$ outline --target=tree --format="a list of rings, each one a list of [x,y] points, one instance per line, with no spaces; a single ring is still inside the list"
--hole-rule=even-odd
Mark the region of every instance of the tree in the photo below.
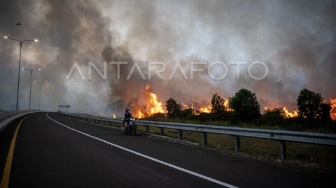
[[[276,108],[271,110],[266,110],[264,114],[263,114],[258,122],[259,125],[278,125],[278,126],[283,124],[284,122],[284,114],[283,110],[279,109],[280,108]]]
[[[175,118],[179,115],[181,111],[181,107],[177,102],[177,101],[172,98],[171,98],[167,100],[166,103],[167,114],[169,118]]]
[[[332,109],[330,104],[325,103],[321,103],[321,121],[324,122],[330,122],[332,121],[330,113],[331,108]]]
[[[221,98],[218,94],[214,94],[214,95],[211,101],[212,107],[212,113],[217,113],[224,112],[225,108],[224,105],[224,99]]]
[[[260,107],[259,103],[255,94],[250,91],[246,89],[240,89],[233,97],[229,99],[229,105],[232,110],[233,108],[233,121],[236,122],[242,121],[243,122],[248,122],[261,116],[260,111]]]
[[[321,119],[322,111],[321,105],[324,99],[320,96],[322,95],[318,93],[316,93],[307,89],[302,89],[304,90],[301,90],[297,100],[297,104],[299,112],[299,115],[309,118]]]
[[[181,110],[179,116],[181,118],[182,118],[186,119],[191,117],[192,115],[193,117],[194,112],[193,114],[193,109],[189,108],[187,109]]]

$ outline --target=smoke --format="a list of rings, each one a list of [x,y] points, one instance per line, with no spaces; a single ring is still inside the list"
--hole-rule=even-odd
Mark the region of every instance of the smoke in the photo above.
[[[49,110],[56,110],[60,104],[70,104],[73,111],[82,112],[90,112],[99,111],[107,98],[109,93],[109,89],[107,84],[99,83],[98,79],[83,80],[78,75],[74,74],[72,78],[67,80],[66,76],[75,62],[79,64],[84,71],[87,66],[87,62],[95,62],[99,69],[103,62],[100,53],[105,47],[111,44],[112,36],[109,31],[110,20],[102,15],[102,8],[96,3],[89,1],[33,1],[10,1],[1,3],[1,17],[1,34],[9,36],[21,40],[35,38],[39,39],[38,43],[23,42],[21,67],[30,68],[34,68],[38,67],[43,69],[42,72],[33,72],[33,79],[40,83],[32,83],[32,107],[36,109],[39,102],[42,109]],[[15,104],[13,93],[16,93],[15,81],[17,77],[17,64],[19,44],[15,41],[5,40],[1,42],[1,62],[2,66],[1,75],[2,79],[1,83],[1,87],[3,91],[1,95],[1,108],[6,109],[12,108]],[[21,71],[21,81],[19,105],[19,109],[27,109],[27,104],[29,96],[29,83],[30,75],[24,71]],[[16,26],[16,22],[20,22],[22,26]],[[5,71],[9,67],[11,71]]]
[[[147,83],[163,103],[171,97],[181,102],[192,103],[196,106],[203,106],[209,103],[213,94],[217,93],[222,97],[229,97],[242,88],[250,89],[255,92],[261,104],[275,107],[286,106],[291,110],[296,109],[296,99],[301,89],[306,88],[321,93],[325,99],[334,98],[336,90],[333,78],[336,72],[336,53],[335,36],[336,4],[332,1],[264,1],[260,0],[251,2],[241,1],[222,1],[218,0],[202,1],[163,1],[157,0],[135,1],[72,1],[32,0],[24,1],[17,0],[0,2],[0,34],[22,39],[39,38],[39,43],[23,43],[21,66],[30,68],[41,67],[43,71],[33,73],[33,79],[42,82],[48,79],[48,84],[41,84],[41,92],[38,84],[32,85],[32,106],[37,109],[40,92],[42,110],[57,110],[59,104],[69,104],[74,112],[96,113],[102,115],[122,110],[125,106],[144,105],[142,91]],[[2,90],[0,98],[0,109],[11,109],[15,107],[19,45],[16,41],[3,40],[0,44],[0,61],[1,65],[0,84]],[[25,110],[28,106],[29,84],[29,73],[21,71],[20,108]],[[224,79],[216,80],[209,77],[208,68],[212,62],[223,62],[227,67],[227,73]],[[265,67],[258,65],[250,67],[253,62],[263,62],[268,68],[267,76],[260,80],[252,79],[249,72],[258,78],[265,74]],[[103,79],[93,68],[90,80],[88,72],[90,68],[88,62],[92,62],[102,74],[106,68],[106,79]],[[162,69],[160,65],[151,66],[150,62],[163,62],[167,68],[161,75],[165,80],[156,75],[154,71]],[[221,66],[214,66],[209,73],[220,77],[226,70]],[[69,79],[65,79],[76,61],[86,80],[76,69]],[[192,73],[191,62],[203,62],[193,68],[205,70]],[[128,62],[118,66],[109,62]],[[246,63],[239,66],[231,63]],[[179,69],[175,69],[178,64],[184,72]],[[22,26],[15,26],[18,21]],[[152,72],[151,79],[147,78]]]
[[[260,1],[247,2],[231,1],[174,1],[127,1],[121,4],[112,2],[113,11],[117,7],[130,7],[111,14],[121,19],[115,25],[126,23],[127,29],[123,37],[127,42],[129,51],[135,59],[140,59],[144,61],[162,61],[167,64],[168,74],[173,69],[176,63],[187,64],[191,62],[208,62],[220,61],[227,64],[229,70],[225,79],[218,81],[211,80],[208,76],[200,75],[195,79],[189,80],[179,77],[166,81],[161,80],[152,82],[154,90],[165,99],[172,97],[182,101],[200,101],[204,99],[209,100],[215,92],[228,98],[241,88],[247,88],[256,93],[262,105],[277,106],[286,106],[293,110],[296,106],[296,99],[301,89],[307,88],[320,93],[327,99],[334,97],[335,91],[332,77],[336,70],[335,63],[335,25],[332,21],[335,17],[335,3],[331,1],[316,2],[296,1],[274,1],[270,2]],[[262,80],[253,80],[248,73],[248,66],[255,61],[264,62],[268,68],[268,73],[266,78]],[[263,75],[265,68],[256,66],[250,71],[257,76]],[[237,74],[236,66],[229,66],[230,62],[247,62],[246,66],[241,66]]]

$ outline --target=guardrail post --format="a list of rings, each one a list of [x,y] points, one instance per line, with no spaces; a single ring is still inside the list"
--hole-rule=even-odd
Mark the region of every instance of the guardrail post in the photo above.
[[[161,127],[160,130],[160,135],[164,135],[164,128]]]
[[[281,160],[287,160],[286,144],[286,141],[282,141],[284,140],[280,141],[281,145]]]
[[[149,126],[145,126],[146,129],[146,133],[149,133]]]
[[[178,139],[181,140],[182,140],[182,134],[183,134],[182,130],[178,130]]]
[[[236,152],[240,152],[240,136],[235,136],[235,150]]]
[[[207,133],[206,132],[202,132],[203,140],[203,146],[206,146],[207,144]]]

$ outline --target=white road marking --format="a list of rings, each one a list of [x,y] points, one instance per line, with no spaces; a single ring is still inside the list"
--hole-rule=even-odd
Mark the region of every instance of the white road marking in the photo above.
[[[140,153],[129,149],[112,143],[85,133],[72,128],[65,125],[49,117],[47,112],[46,116],[51,120],[56,123],[65,127],[71,130],[81,134],[97,140],[102,142],[120,149],[134,154],[153,161],[164,165],[181,171],[195,176],[206,180],[229,188],[237,188],[237,187],[227,183],[220,181],[204,175],[185,169],[177,166],[160,160],[146,155]]]

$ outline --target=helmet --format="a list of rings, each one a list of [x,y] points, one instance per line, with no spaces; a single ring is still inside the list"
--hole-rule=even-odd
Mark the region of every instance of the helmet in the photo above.
[[[128,108],[126,108],[125,111],[127,112],[131,109]]]

